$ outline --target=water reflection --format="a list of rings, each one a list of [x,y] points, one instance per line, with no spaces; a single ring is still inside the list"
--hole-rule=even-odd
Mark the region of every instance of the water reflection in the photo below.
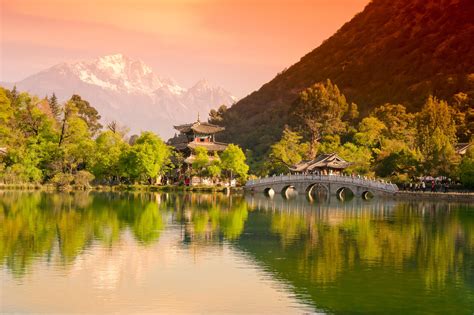
[[[103,246],[112,247],[119,239],[124,230],[130,230],[139,244],[146,245],[156,242],[168,223],[180,223],[184,229],[183,243],[192,241],[235,239],[242,233],[247,215],[247,204],[242,198],[232,199],[220,194],[209,195],[147,194],[135,194],[131,193],[117,194],[108,193],[90,194],[85,192],[60,194],[52,193],[34,193],[2,192],[0,200],[0,259],[15,276],[22,277],[36,259],[43,257],[53,257],[53,251],[57,250],[60,261],[65,265],[73,262],[80,253],[94,242],[99,242]]]
[[[363,312],[373,312],[382,309],[393,312],[410,311],[417,307],[424,312],[443,312],[472,313],[474,306],[473,286],[474,282],[474,208],[457,204],[418,202],[399,203],[380,199],[367,202],[357,199],[347,203],[335,200],[325,203],[309,203],[303,198],[285,199],[278,196],[272,199],[256,196],[246,196],[251,209],[258,209],[249,220],[245,235],[240,239],[239,246],[256,257],[267,268],[283,279],[290,281],[298,292],[311,303],[327,310],[350,312],[355,302]],[[272,241],[266,241],[264,251],[255,245],[255,240],[264,235],[261,230],[270,230],[275,236]],[[407,304],[400,301],[412,301]],[[259,222],[255,227],[252,222]]]
[[[399,202],[376,199],[367,202],[357,198],[344,202],[325,198],[309,200],[302,196],[285,199],[277,194],[271,199],[259,194],[228,197],[221,194],[95,193],[40,193],[0,192],[0,257],[4,270],[36,293],[52,285],[49,265],[63,271],[58,278],[72,280],[79,275],[94,288],[109,292],[102,298],[127,301],[135,307],[141,298],[141,307],[155,302],[169,311],[231,311],[240,308],[229,301],[234,293],[241,298],[245,293],[253,302],[240,305],[248,312],[287,312],[306,310],[298,303],[302,302],[314,311],[318,309],[338,313],[355,312],[472,313],[474,306],[474,208],[466,205],[422,202]],[[201,309],[202,281],[209,282],[205,290],[223,293],[218,302]],[[144,298],[144,286],[154,292],[164,291],[159,301]],[[177,309],[179,292],[187,291],[187,310]],[[8,292],[10,300],[23,294],[15,284],[9,283]],[[270,307],[260,296],[281,302]],[[199,285],[189,286],[188,280],[194,278]],[[104,310],[100,304],[93,310],[117,311],[112,308]],[[43,280],[31,281],[30,273]],[[141,312],[143,308],[132,308],[128,311]],[[58,291],[65,290],[62,284],[57,284]],[[227,303],[224,308],[216,307],[219,303]],[[240,283],[245,278],[245,285]]]

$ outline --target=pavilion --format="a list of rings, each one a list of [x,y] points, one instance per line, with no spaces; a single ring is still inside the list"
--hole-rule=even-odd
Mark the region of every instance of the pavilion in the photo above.
[[[184,160],[184,171],[192,169],[192,165],[195,160],[195,150],[199,147],[205,148],[209,155],[209,161],[213,161],[215,158],[215,152],[219,153],[223,151],[227,148],[227,144],[225,143],[215,141],[215,135],[226,128],[206,122],[201,122],[198,115],[197,121],[192,123],[175,126],[174,127],[179,133],[179,134],[168,140],[168,145],[174,146],[175,150],[183,154]]]
[[[344,169],[353,164],[348,162],[335,153],[331,153],[329,154],[322,154],[318,156],[312,160],[305,160],[289,168],[291,172],[295,173],[304,174],[332,175],[341,175]]]

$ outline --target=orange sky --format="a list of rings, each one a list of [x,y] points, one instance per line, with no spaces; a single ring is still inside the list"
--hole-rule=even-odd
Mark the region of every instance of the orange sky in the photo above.
[[[57,0],[1,0],[1,24],[0,81],[15,81],[60,62],[82,59],[91,59],[101,55],[120,52],[134,59],[141,59],[151,66],[161,76],[174,78],[182,85],[187,87],[202,78],[226,88],[239,97],[244,96],[274,77],[276,73],[295,62],[326,39],[367,4],[367,0]]]

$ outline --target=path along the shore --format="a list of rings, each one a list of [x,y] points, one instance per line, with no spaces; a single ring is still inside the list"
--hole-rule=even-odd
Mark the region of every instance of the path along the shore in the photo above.
[[[420,199],[436,201],[437,200],[442,200],[458,202],[465,202],[474,203],[474,192],[467,193],[455,192],[424,192],[418,191],[414,192],[410,191],[398,191],[395,195],[395,197],[400,198]]]

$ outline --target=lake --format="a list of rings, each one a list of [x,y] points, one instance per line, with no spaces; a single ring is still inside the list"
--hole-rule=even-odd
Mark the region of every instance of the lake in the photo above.
[[[303,195],[287,200],[278,195],[271,199],[262,195],[228,196],[220,194],[136,193],[61,193],[0,191],[0,313],[243,313],[290,314],[313,313],[474,314],[474,205],[437,202],[390,201],[376,198],[370,201],[307,200]]]

